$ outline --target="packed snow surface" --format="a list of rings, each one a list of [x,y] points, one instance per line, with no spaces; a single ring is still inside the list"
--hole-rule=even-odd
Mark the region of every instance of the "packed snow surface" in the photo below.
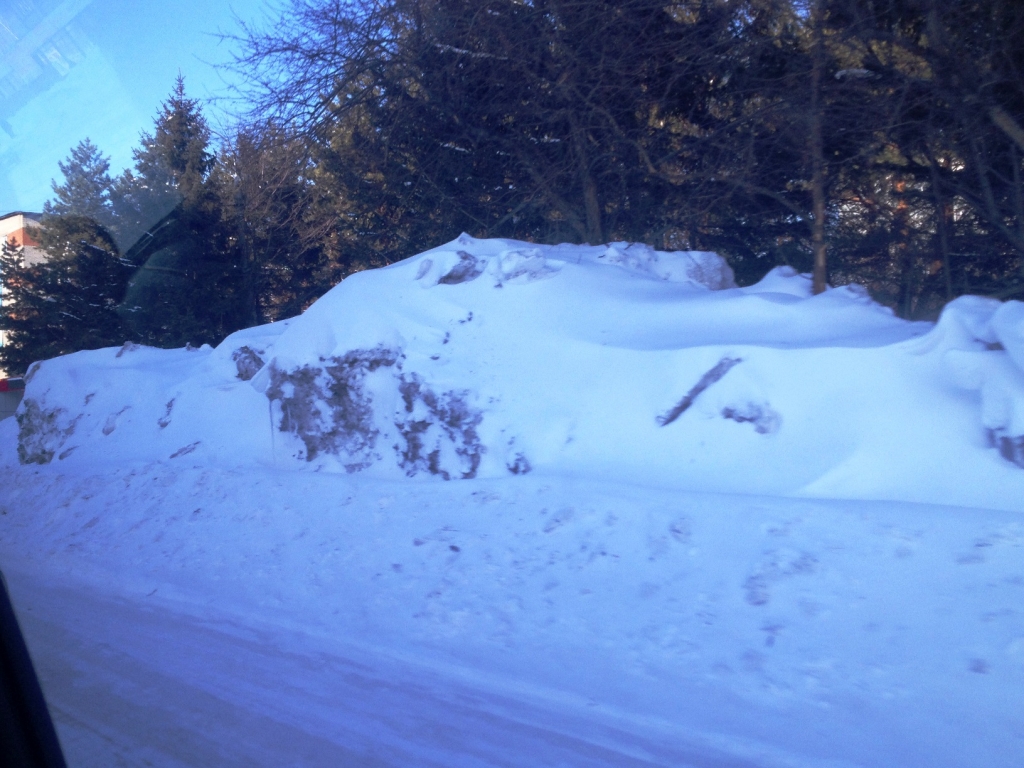
[[[33,367],[17,418],[0,422],[0,552],[68,752],[84,766],[147,761],[155,765],[299,764],[434,765],[707,765],[1012,766],[1024,748],[1024,304],[968,297],[951,302],[937,324],[903,322],[854,285],[812,296],[808,277],[780,267],[752,287],[737,288],[727,264],[712,252],[659,252],[643,245],[547,246],[463,237],[389,267],[350,276],[297,318],[233,334],[215,349],[162,350],[132,346],[72,354]]]

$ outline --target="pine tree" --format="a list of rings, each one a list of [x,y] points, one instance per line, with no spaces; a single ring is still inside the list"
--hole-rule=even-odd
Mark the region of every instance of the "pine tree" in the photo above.
[[[113,182],[109,174],[109,159],[103,156],[99,149],[87,138],[71,150],[70,156],[58,165],[64,180],[64,184],[58,184],[55,179],[51,184],[56,198],[44,204],[44,214],[55,216],[73,214],[90,218],[101,224],[107,225],[111,223],[110,193]]]
[[[3,305],[0,309],[0,324],[7,332],[7,343],[0,352],[0,361],[8,372],[24,372],[31,362],[76,351],[120,344],[125,340],[125,330],[116,309],[124,295],[130,270],[120,259],[111,229],[114,218],[110,203],[109,162],[88,139],[80,143],[60,166],[64,183],[53,182],[54,200],[46,203],[38,237],[47,259],[27,267],[22,257],[22,247],[5,244],[0,261],[4,285]]]
[[[139,341],[166,347],[218,342],[223,336],[243,326],[246,313],[238,249],[230,230],[224,227],[221,203],[210,177],[216,158],[210,151],[210,131],[198,101],[187,96],[181,76],[167,101],[162,105],[152,134],[143,134],[141,147],[135,152],[135,169],[124,174],[113,187],[114,205],[132,241],[124,256],[137,267],[121,308],[122,317]]]
[[[59,354],[120,344],[125,340],[126,331],[117,312],[126,290],[130,269],[121,259],[115,242],[116,220],[111,201],[112,180],[108,174],[109,160],[87,139],[71,150],[69,158],[58,164],[63,176],[63,183],[52,182],[55,198],[45,204],[39,238],[41,246],[48,256],[48,269],[41,270],[38,276],[48,282],[40,287],[59,307],[58,321],[64,323]]]
[[[9,374],[23,374],[31,363],[76,350],[68,338],[70,327],[80,319],[75,317],[68,304],[72,259],[47,260],[31,265],[24,264],[22,247],[4,242],[0,251],[0,271],[3,275],[3,304],[0,310],[0,329],[6,331],[6,343],[0,349],[0,366]]]
[[[40,243],[50,259],[59,258],[73,258],[83,240],[101,248],[107,248],[113,235],[114,216],[111,204],[112,179],[109,175],[109,161],[88,138],[72,149],[68,158],[58,164],[63,177],[63,183],[51,182],[55,197],[44,204]]]
[[[206,192],[205,182],[214,162],[214,157],[209,151],[210,132],[198,101],[187,97],[183,78],[179,76],[169,99],[160,106],[153,133],[144,133],[140,138],[141,146],[134,151],[135,168],[128,170],[114,182],[111,195],[122,232],[122,247],[126,252],[156,225],[178,207],[195,208]]]

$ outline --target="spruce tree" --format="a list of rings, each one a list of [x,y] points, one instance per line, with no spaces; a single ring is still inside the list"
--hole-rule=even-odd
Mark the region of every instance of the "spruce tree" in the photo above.
[[[107,239],[108,250],[82,240],[72,255],[52,258],[30,265],[24,263],[21,246],[13,247],[5,242],[0,253],[0,271],[3,275],[3,304],[0,310],[0,327],[7,332],[6,344],[0,349],[0,366],[9,374],[23,374],[32,362],[82,350],[106,347],[122,343],[125,333],[117,312],[118,288],[122,291],[129,273],[117,258],[112,241]],[[93,239],[103,241],[104,233],[95,231]],[[89,225],[79,222],[83,229]]]
[[[64,183],[52,182],[55,198],[45,204],[39,238],[41,246],[48,256],[49,269],[40,271],[40,276],[48,281],[45,291],[59,307],[58,321],[64,323],[60,353],[122,344],[126,337],[126,331],[117,312],[126,290],[130,269],[121,259],[115,242],[116,218],[111,201],[112,180],[108,173],[109,161],[87,138],[73,149],[69,157],[59,164]]]
[[[64,182],[51,181],[55,199],[45,202],[43,210],[42,227],[39,233],[40,244],[50,259],[73,259],[82,241],[106,249],[113,237],[114,215],[111,204],[111,191],[113,182],[109,174],[109,161],[88,138],[72,149],[67,159],[58,163]]]
[[[107,225],[111,224],[110,191],[113,182],[109,174],[109,161],[87,137],[76,146],[66,160],[58,163],[64,182],[59,185],[55,179],[51,184],[55,197],[44,204],[44,214],[57,216],[71,214],[90,218],[101,224]]]
[[[47,259],[30,267],[23,262],[21,245],[5,245],[0,260],[4,286],[3,306],[0,310],[0,327],[7,331],[6,345],[0,350],[0,363],[9,372],[24,372],[31,362],[76,351],[120,344],[125,340],[125,330],[117,312],[131,271],[120,259],[111,229],[114,218],[109,199],[111,184],[108,161],[88,139],[80,143],[60,166],[64,182],[53,182],[54,200],[46,203],[38,238]]]
[[[124,174],[113,187],[114,204],[132,241],[124,256],[138,268],[130,283],[121,311],[122,317],[140,342],[166,347],[218,342],[223,336],[243,326],[246,316],[238,249],[230,232],[224,227],[220,201],[210,177],[216,158],[210,151],[210,131],[198,101],[187,96],[181,76],[167,101],[160,108],[152,134],[143,134],[141,147],[135,152],[135,169]]]

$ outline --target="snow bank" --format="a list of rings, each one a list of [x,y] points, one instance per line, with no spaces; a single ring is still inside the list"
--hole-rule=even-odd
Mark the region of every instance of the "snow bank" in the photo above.
[[[215,349],[161,350],[133,347],[78,353],[34,366],[17,420],[0,424],[1,460],[74,466],[157,461],[185,465],[254,466],[364,473],[383,478],[473,478],[539,472],[598,476],[692,490],[923,501],[1012,509],[1024,506],[1024,444],[1024,305],[964,297],[951,304],[937,324],[902,322],[855,285],[812,296],[808,278],[780,267],[755,286],[737,289],[727,264],[712,252],[659,252],[643,245],[542,246],[507,240],[478,240],[466,236],[386,268],[352,275],[298,318],[233,334]]]
[[[981,420],[990,444],[1007,460],[1024,467],[1024,303],[1013,301],[1005,303],[979,297],[967,296],[953,301],[946,307],[935,331],[929,340],[929,347],[941,352],[950,380],[962,389],[981,394]]]
[[[1024,674],[1024,626],[1021,619],[1024,475],[1021,467],[1024,305],[966,297],[950,304],[937,324],[904,322],[853,285],[812,297],[808,278],[782,267],[742,290],[714,253],[661,253],[641,245],[551,246],[465,237],[387,268],[350,276],[298,318],[233,334],[216,348],[161,350],[128,345],[49,360],[33,368],[17,419],[0,420],[0,558],[41,644],[34,648],[74,758],[91,742],[107,765],[112,744],[127,744],[126,763],[185,764],[159,750],[199,739],[244,762],[240,745],[270,745],[288,755],[314,741],[364,756],[344,705],[353,701],[370,734],[365,756],[405,747],[447,766],[474,762],[491,733],[451,714],[419,673],[396,687],[392,662],[402,658],[439,680],[487,680],[456,700],[507,731],[492,707],[505,700],[517,726],[492,745],[493,763],[550,764],[552,743],[612,734],[635,755],[669,764],[1016,766],[1024,732],[1017,704]],[[356,688],[392,691],[393,699],[345,693]],[[538,731],[523,701],[544,704]],[[194,754],[188,764],[223,763]]]

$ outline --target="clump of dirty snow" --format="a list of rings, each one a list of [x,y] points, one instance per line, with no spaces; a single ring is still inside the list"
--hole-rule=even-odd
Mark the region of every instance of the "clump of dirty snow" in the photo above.
[[[405,411],[395,424],[403,444],[395,446],[399,456],[399,463],[409,477],[421,471],[440,476],[446,480],[456,477],[467,479],[475,477],[486,449],[481,443],[476,430],[482,419],[482,414],[468,403],[471,396],[468,391],[450,391],[438,394],[431,390],[416,373],[402,377],[399,387]],[[509,468],[515,475],[519,470]]]
[[[302,442],[305,449],[298,455],[308,461],[323,453],[344,456],[346,470],[351,472],[368,467],[379,455],[374,453],[379,432],[374,423],[373,395],[367,390],[367,378],[379,369],[392,367],[399,363],[400,355],[397,351],[381,346],[367,350],[355,350],[323,360],[319,366],[306,365],[290,370],[282,370],[271,364],[270,386],[265,394],[271,402],[278,405],[281,415],[279,426],[281,432],[296,435]]]
[[[16,415],[18,427],[18,444],[17,448],[19,461],[24,464],[34,463],[39,464],[48,464],[61,449],[67,440],[74,432],[77,419],[69,416],[67,409],[62,407],[46,408],[33,398],[25,398],[19,408]]]
[[[249,381],[260,371],[265,364],[261,356],[261,353],[247,345],[243,346],[232,352],[231,358],[235,362],[237,370],[237,377],[243,381]]]

